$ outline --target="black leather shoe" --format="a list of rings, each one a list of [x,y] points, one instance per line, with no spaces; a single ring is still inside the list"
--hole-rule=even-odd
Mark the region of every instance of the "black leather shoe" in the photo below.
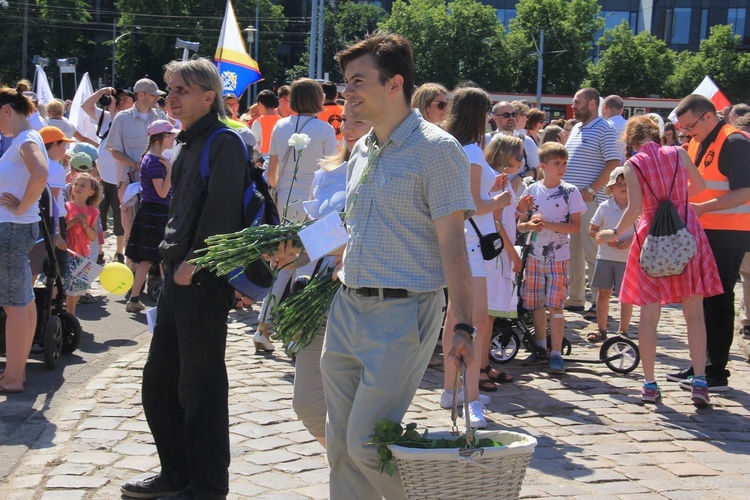
[[[121,494],[129,498],[136,498],[151,499],[165,497],[175,495],[181,492],[184,488],[184,486],[175,485],[173,481],[159,474],[140,481],[127,481],[121,488]]]
[[[565,312],[566,311],[573,312],[583,312],[585,308],[583,307],[585,306],[579,306],[569,305],[564,307]]]
[[[689,367],[678,372],[671,373],[666,376],[667,380],[675,382],[680,382],[684,380],[688,380],[690,378],[694,376],[694,370],[691,364]]]

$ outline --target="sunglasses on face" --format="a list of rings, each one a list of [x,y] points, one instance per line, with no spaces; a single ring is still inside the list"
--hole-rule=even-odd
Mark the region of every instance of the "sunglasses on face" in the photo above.
[[[524,160],[524,156],[521,154],[517,154],[519,155],[515,155],[514,158],[515,160],[520,162]]]
[[[436,106],[440,111],[442,111],[446,109],[448,105],[448,102],[444,101],[433,101],[431,104]]]
[[[502,117],[506,119],[510,118],[514,118],[517,116],[518,116],[516,112],[506,112],[502,113],[498,113],[493,115],[497,117]]]

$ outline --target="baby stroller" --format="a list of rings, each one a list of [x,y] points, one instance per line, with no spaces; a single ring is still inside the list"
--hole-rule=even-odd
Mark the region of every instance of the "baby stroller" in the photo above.
[[[529,352],[533,352],[536,348],[531,311],[525,309],[520,291],[523,281],[526,264],[531,246],[531,231],[526,236],[523,246],[518,248],[522,263],[522,270],[516,275],[515,290],[518,295],[517,318],[498,318],[494,321],[489,354],[490,361],[502,364],[514,359],[522,345]],[[582,363],[604,363],[614,372],[624,374],[631,372],[639,365],[640,356],[637,344],[626,338],[617,336],[608,338],[601,346],[598,359],[592,360],[566,358],[567,361]],[[568,338],[563,337],[562,354],[567,357],[571,353],[572,345]],[[547,339],[550,346],[550,338],[548,333]]]
[[[55,228],[58,220],[56,208],[49,185],[42,195],[40,202],[40,232],[41,238],[30,252],[32,275],[44,274],[44,287],[34,287],[34,293],[37,310],[37,323],[31,352],[35,354],[43,353],[46,366],[50,369],[56,368],[60,355],[73,353],[80,345],[82,330],[79,320],[73,315],[65,311],[64,306],[65,295],[58,258],[55,252],[54,241]],[[0,349],[5,353],[6,342],[5,313],[0,308]],[[56,293],[53,300],[53,289]]]

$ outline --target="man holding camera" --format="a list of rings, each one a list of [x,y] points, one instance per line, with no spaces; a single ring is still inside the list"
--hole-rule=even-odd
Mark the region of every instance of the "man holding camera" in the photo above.
[[[101,178],[104,197],[99,208],[103,231],[107,229],[107,215],[110,208],[112,209],[113,219],[113,232],[116,237],[116,250],[115,259],[124,263],[124,251],[126,243],[121,219],[120,204],[117,188],[117,177],[115,161],[111,153],[106,146],[112,121],[118,112],[132,108],[135,102],[133,93],[125,89],[117,89],[110,87],[103,87],[86,99],[83,103],[81,108],[96,124],[96,135],[100,142],[98,148],[97,168]],[[104,263],[102,258],[99,263]]]
[[[162,111],[156,109],[158,99],[165,95],[151,79],[142,79],[137,81],[133,89],[135,96],[135,103],[132,108],[118,112],[114,119],[108,135],[107,148],[111,153],[115,161],[117,177],[117,190],[121,201],[126,189],[130,183],[138,181],[140,160],[146,148],[148,142],[147,127],[156,120],[168,120],[167,115]],[[124,240],[127,242],[135,213],[134,207],[121,206],[121,218],[124,231]]]

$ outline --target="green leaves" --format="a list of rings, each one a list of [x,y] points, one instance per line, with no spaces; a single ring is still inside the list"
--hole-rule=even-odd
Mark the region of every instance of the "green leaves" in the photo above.
[[[388,419],[382,419],[376,422],[371,442],[367,443],[368,446],[377,446],[381,471],[393,475],[396,469],[394,458],[388,445],[393,444],[405,447],[427,449],[463,449],[467,448],[466,438],[462,436],[454,440],[442,438],[436,439],[429,439],[427,429],[422,435],[417,431],[415,422],[408,424],[404,427],[400,424]],[[474,437],[470,448],[487,448],[505,446],[501,443],[488,438],[483,438],[478,440]]]

